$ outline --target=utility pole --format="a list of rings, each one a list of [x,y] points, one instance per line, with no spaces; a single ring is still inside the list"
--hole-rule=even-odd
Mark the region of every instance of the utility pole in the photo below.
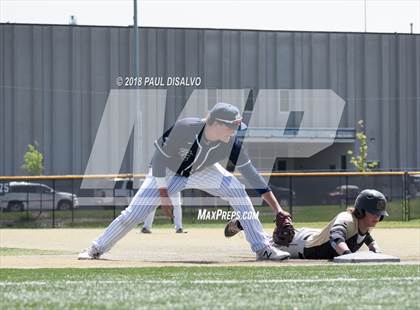
[[[367,32],[367,0],[364,0],[364,32]]]
[[[138,28],[137,9],[137,0],[133,0],[134,2],[134,13],[133,20],[134,18],[133,33],[134,37],[133,44],[134,46],[133,50],[134,58],[134,77],[137,78],[138,78],[139,74],[139,68],[138,49]]]
[[[138,51],[139,47],[138,17],[137,10],[137,0],[133,0],[133,4],[134,14],[133,12],[134,25],[133,34],[134,38],[133,42],[134,70],[133,74],[134,76],[134,80],[138,81],[140,75],[139,68],[139,55]],[[138,145],[143,145],[142,142],[144,138],[142,134],[143,118],[139,94],[139,86],[138,82],[136,82],[134,97],[136,104],[135,115],[136,113],[136,125],[134,131],[134,137],[135,141],[139,141]],[[135,148],[136,143],[134,143],[133,150],[132,172],[134,174],[144,172],[140,170],[141,165],[140,163],[144,161],[144,155],[142,151],[139,147]]]

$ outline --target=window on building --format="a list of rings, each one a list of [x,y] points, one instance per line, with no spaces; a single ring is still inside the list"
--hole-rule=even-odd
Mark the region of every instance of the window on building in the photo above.
[[[274,166],[274,170],[277,171],[283,171],[287,170],[287,164],[286,160],[276,159]]]
[[[345,155],[341,155],[341,170],[347,170],[347,156]]]

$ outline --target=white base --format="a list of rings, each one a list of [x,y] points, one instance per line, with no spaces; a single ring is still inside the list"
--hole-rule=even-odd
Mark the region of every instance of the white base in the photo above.
[[[339,263],[381,263],[396,262],[400,262],[400,258],[398,257],[388,255],[379,253],[376,253],[368,251],[363,251],[365,252],[358,252],[340,256],[334,258],[332,262]]]

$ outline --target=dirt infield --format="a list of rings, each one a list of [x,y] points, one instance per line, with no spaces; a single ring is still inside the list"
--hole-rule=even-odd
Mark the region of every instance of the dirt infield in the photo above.
[[[80,261],[76,259],[78,252],[89,245],[90,241],[101,233],[103,229],[0,229],[0,247],[5,248],[39,249],[60,251],[73,254],[0,256],[0,268],[54,268],[73,267],[77,268],[96,267],[128,267],[214,265],[218,266],[229,265],[237,265],[242,266],[255,265],[260,266],[264,265],[277,266],[283,264],[324,264],[328,261],[290,260],[284,263],[268,262],[256,262],[254,254],[250,250],[243,233],[230,239],[224,238],[222,229],[212,228],[195,228],[190,230],[185,234],[175,234],[173,229],[154,229],[152,235],[139,234],[139,230],[133,230],[118,243],[109,253],[105,254],[101,260],[89,261]],[[409,262],[420,263],[420,229],[375,229],[374,236],[386,254],[399,256],[403,262]]]

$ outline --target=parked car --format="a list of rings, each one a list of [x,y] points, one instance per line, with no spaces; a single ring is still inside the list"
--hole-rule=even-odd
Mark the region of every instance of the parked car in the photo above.
[[[332,204],[339,204],[344,202],[345,204],[346,198],[346,194],[347,196],[347,201],[351,202],[355,200],[358,195],[361,191],[359,187],[355,185],[342,185],[337,187],[334,191],[328,193],[327,196],[327,201],[325,202]]]
[[[1,183],[0,190],[0,207],[1,211],[13,211],[36,210],[52,210],[54,204],[54,209],[61,210],[68,210],[79,206],[78,197],[72,193],[55,191],[50,187],[41,183],[19,182]]]
[[[408,182],[409,180],[409,185],[408,183],[409,188],[409,192],[410,198],[420,197],[420,174],[416,174],[414,175],[409,175]]]
[[[126,206],[130,203],[131,199],[134,195],[144,180],[145,179],[137,179],[133,180],[132,178],[115,178],[111,179],[107,179],[103,184],[105,188],[95,189],[95,205],[98,205],[106,207],[113,206]]]

